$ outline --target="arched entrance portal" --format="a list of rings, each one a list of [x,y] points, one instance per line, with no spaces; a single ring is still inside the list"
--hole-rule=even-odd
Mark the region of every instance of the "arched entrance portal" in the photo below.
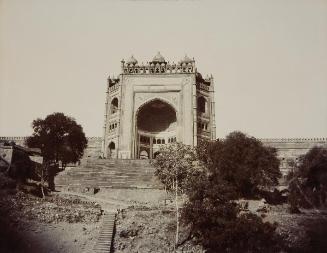
[[[114,158],[115,156],[115,144],[114,142],[110,142],[108,146],[108,153],[107,157],[110,158]]]
[[[159,99],[155,99],[145,104],[138,110],[137,117],[136,125],[137,133],[137,157],[141,159],[145,159],[147,158],[152,159],[160,148],[160,146],[171,142],[176,141],[177,125],[177,118],[175,109],[167,103]],[[144,154],[148,154],[147,156]]]

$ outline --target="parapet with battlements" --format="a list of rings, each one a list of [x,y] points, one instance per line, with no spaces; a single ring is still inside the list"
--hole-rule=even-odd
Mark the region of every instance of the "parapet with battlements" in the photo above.
[[[327,148],[327,138],[264,138],[259,140],[262,141],[264,145],[273,147],[277,149],[278,156],[281,162],[281,169],[284,175],[286,174],[289,168],[289,163],[292,161],[297,161],[298,157],[306,153],[315,146]],[[84,153],[84,158],[97,158],[102,156],[101,150],[103,137],[88,137],[88,144],[87,148]],[[25,141],[27,137],[18,136],[10,137],[0,137],[0,143],[13,141],[17,144],[23,146],[25,145]]]

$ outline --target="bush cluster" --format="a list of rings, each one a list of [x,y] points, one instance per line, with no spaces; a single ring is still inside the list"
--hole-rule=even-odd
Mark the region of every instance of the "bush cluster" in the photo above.
[[[320,147],[314,147],[309,150],[307,154],[300,156],[297,163],[293,164],[293,168],[288,176],[289,182],[289,192],[290,190],[289,199],[290,207],[292,212],[297,212],[299,207],[308,208],[319,208],[327,206],[327,149]]]
[[[224,140],[218,140],[213,143],[200,142],[196,150],[181,144],[176,144],[164,148],[156,159],[157,175],[169,190],[174,187],[173,182],[178,178],[180,193],[187,194],[187,200],[182,209],[181,217],[183,224],[191,228],[191,237],[201,244],[207,252],[279,252],[281,239],[275,232],[276,226],[272,224],[263,222],[261,218],[253,214],[241,214],[239,205],[234,201],[240,197],[253,197],[261,191],[277,184],[281,174],[279,170],[279,162],[276,155],[276,150],[262,146],[261,142],[240,132],[233,132]]]

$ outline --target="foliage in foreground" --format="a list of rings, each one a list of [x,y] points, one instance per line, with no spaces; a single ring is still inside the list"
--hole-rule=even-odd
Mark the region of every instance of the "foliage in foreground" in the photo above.
[[[179,214],[179,210],[178,195],[182,193],[186,193],[190,188],[195,177],[200,176],[202,171],[198,165],[196,157],[196,152],[192,147],[179,143],[173,143],[175,144],[168,145],[161,148],[160,153],[156,158],[154,165],[156,168],[155,174],[164,185],[167,191],[175,194],[176,218],[176,229],[175,244],[178,245],[179,241],[179,225],[180,221]]]
[[[196,151],[190,146],[179,143],[174,143],[174,144],[163,146],[160,150],[160,154],[155,158],[154,165],[156,168],[155,174],[159,179],[165,186],[166,190],[174,192],[176,189],[176,182],[178,182],[178,186],[177,189],[178,193],[182,193],[186,192],[190,185],[190,183],[193,177],[196,177],[203,171],[200,166],[197,159]]]
[[[279,163],[274,150],[263,147],[261,143],[240,133],[233,133],[224,141],[217,141],[211,145],[200,145],[197,152],[182,144],[175,144],[162,149],[160,154],[156,159],[157,170],[156,174],[166,187],[171,190],[176,184],[172,183],[178,179],[180,188],[178,192],[186,194],[188,198],[182,209],[181,218],[183,223],[190,228],[192,238],[202,245],[209,252],[279,252],[281,239],[275,232],[276,226],[269,223],[264,223],[261,218],[253,214],[241,214],[239,207],[234,201],[240,196],[251,195],[259,187],[275,185],[280,174],[278,167]]]
[[[182,220],[186,226],[190,226],[194,239],[200,243],[208,252],[279,252],[282,240],[275,232],[276,226],[269,223],[264,223],[260,217],[254,214],[248,213],[241,213],[238,205],[233,201],[235,194],[232,188],[228,182],[213,175],[211,175],[202,179],[194,181],[193,188],[188,194],[189,198],[182,211]]]
[[[48,181],[50,189],[54,191],[54,177],[56,173],[58,173],[59,164],[61,165],[61,169],[64,169],[68,163],[75,163],[82,157],[87,144],[87,140],[82,128],[73,118],[66,116],[62,113],[54,113],[49,115],[44,119],[37,119],[33,121],[32,126],[34,131],[32,136],[27,138],[26,143],[28,147],[36,148],[40,148],[41,150],[44,161],[44,172]]]
[[[291,211],[296,212],[299,207],[310,208],[319,208],[327,206],[327,200],[326,202],[327,194],[327,149],[320,147],[313,147],[304,155],[300,156],[297,164],[295,164],[293,169],[288,176],[290,180],[289,183],[289,202],[291,206]]]
[[[231,132],[226,138],[221,140],[219,139],[212,143],[202,143],[198,148],[199,156],[206,164],[211,174],[213,174],[229,182],[239,196],[240,197],[254,197],[262,190],[266,190],[273,186],[276,186],[281,175],[279,167],[280,162],[277,157],[277,153],[276,149],[269,147],[265,147],[260,141],[253,137],[250,137],[240,132]]]

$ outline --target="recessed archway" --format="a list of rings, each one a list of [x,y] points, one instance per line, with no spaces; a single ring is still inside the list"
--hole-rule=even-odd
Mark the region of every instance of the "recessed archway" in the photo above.
[[[140,153],[140,157],[138,158],[143,159],[149,159],[149,155],[147,151],[146,150],[142,150]]]
[[[155,99],[145,104],[138,110],[137,117],[137,128],[140,130],[153,133],[173,130],[176,126],[177,122],[176,113],[173,107],[167,103],[159,99]]]
[[[155,99],[148,102],[141,106],[137,112],[136,118],[137,146],[137,157],[141,159],[141,152],[145,147],[149,152],[148,156],[150,159],[154,158],[154,153],[153,148],[155,145],[155,150],[158,150],[160,145],[168,143],[168,137],[172,136],[176,136],[177,122],[177,117],[176,112],[172,105],[160,99]],[[144,141],[146,139],[149,141]],[[142,154],[142,159],[144,156]]]
[[[117,112],[118,110],[118,97],[117,99],[116,97],[112,99],[110,108],[111,114],[113,114]]]
[[[111,141],[108,146],[108,158],[114,158],[115,148],[116,145],[115,144],[113,141]]]
[[[197,105],[198,111],[202,113],[206,113],[206,105],[207,107],[206,103],[206,99],[204,97],[200,96],[201,97],[198,97],[197,101]]]

